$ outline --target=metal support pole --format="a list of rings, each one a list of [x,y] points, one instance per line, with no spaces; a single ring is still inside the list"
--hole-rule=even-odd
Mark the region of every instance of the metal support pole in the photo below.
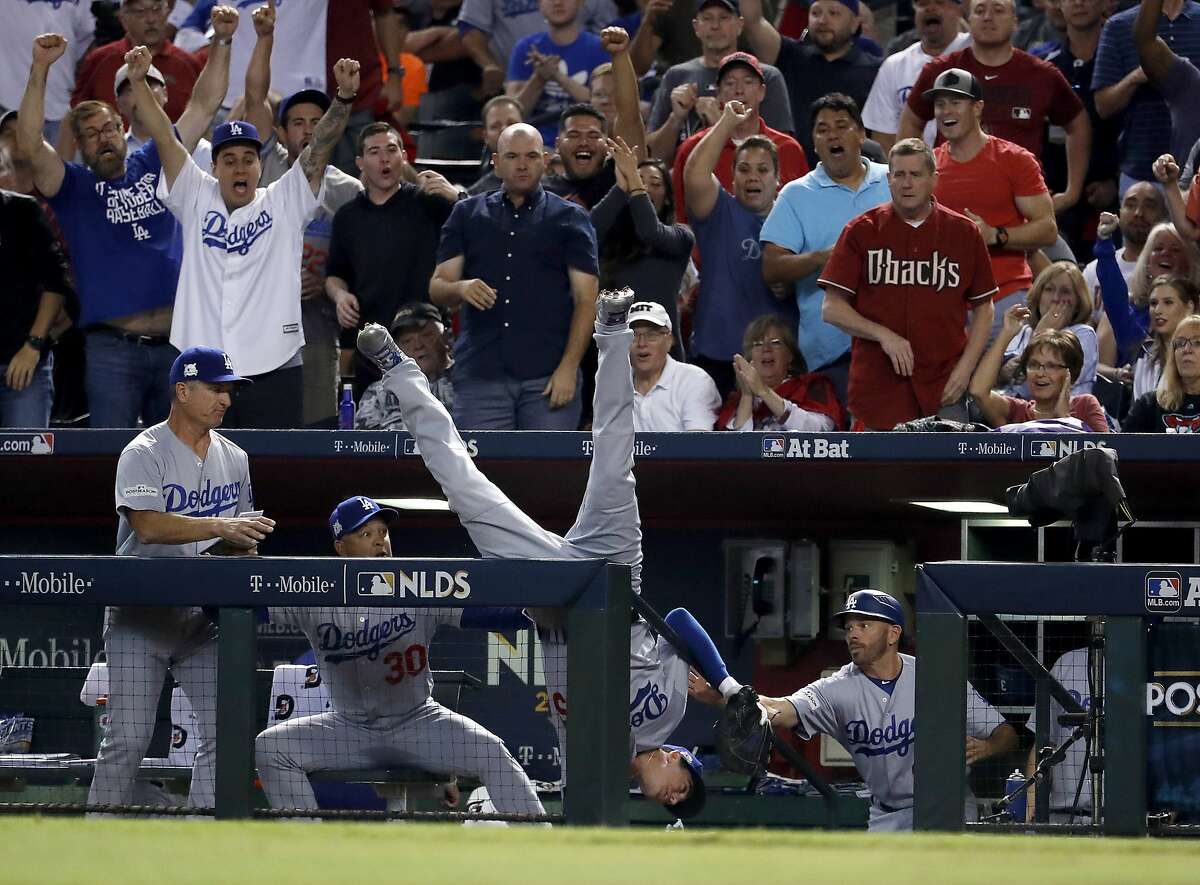
[[[914,829],[921,830],[962,831],[964,824],[964,806],[967,786],[964,732],[966,712],[965,685],[967,678],[967,627],[965,617],[957,613],[918,612],[916,616],[918,642],[920,653],[916,689],[916,708],[922,712],[914,768]]]
[[[1145,701],[1147,650],[1146,625],[1141,617],[1107,617],[1105,625],[1103,708],[1103,748],[1105,759],[1103,831],[1107,834],[1124,835],[1144,835],[1146,830],[1147,795],[1146,782],[1146,751],[1147,747]]]
[[[255,653],[256,627],[254,610],[249,608],[220,608],[219,615],[217,693],[217,745],[215,799],[217,819],[250,818],[253,804],[252,790],[254,766],[253,745],[255,734],[255,698],[256,670]]]
[[[585,595],[604,600],[602,608],[582,601],[570,606],[567,613],[568,701],[567,747],[568,777],[564,787],[564,810],[568,824],[622,826],[628,823],[627,808],[629,772],[629,681],[631,574],[629,567],[610,564],[598,573],[596,581],[603,584]]]

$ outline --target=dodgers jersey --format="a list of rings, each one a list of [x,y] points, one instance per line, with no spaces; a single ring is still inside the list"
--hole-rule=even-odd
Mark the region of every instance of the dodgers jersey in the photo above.
[[[688,663],[680,658],[670,643],[653,633],[645,622],[640,621],[631,626],[630,661],[630,729],[631,757],[641,752],[659,748],[666,742],[684,716],[687,703]]]
[[[373,722],[381,717],[405,715],[430,699],[434,681],[428,665],[428,649],[434,634],[441,625],[459,626],[463,612],[462,608],[304,607],[273,607],[268,610],[271,621],[296,627],[304,632],[317,656],[318,668],[335,711],[350,721],[361,723]]]
[[[210,433],[210,446],[203,460],[174,434],[166,421],[143,430],[121,452],[116,470],[115,501],[118,517],[116,555],[156,557],[196,556],[216,543],[216,539],[177,545],[141,543],[128,519],[128,511],[152,511],[190,517],[235,517],[238,513],[254,509],[247,454],[242,449],[215,431]],[[131,623],[176,633],[210,629],[211,625],[198,608],[126,607],[109,607],[106,623]]]
[[[915,710],[916,660],[912,655],[900,654],[902,668],[891,695],[874,683],[852,662],[830,676],[817,680],[788,697],[800,718],[795,730],[802,738],[809,739],[820,733],[831,735],[849,753],[875,801],[897,808],[910,807],[913,800],[913,766],[915,742]],[[984,739],[1005,720],[967,683],[966,688],[967,734]]]
[[[1084,809],[1092,809],[1092,789],[1091,778],[1085,767],[1086,754],[1084,741],[1080,740],[1068,747],[1064,760],[1052,769],[1051,778],[1050,807],[1054,812],[1072,807],[1081,776],[1084,780],[1078,806]],[[1086,647],[1065,652],[1053,665],[1050,672],[1085,710],[1090,710],[1092,700],[1088,677],[1088,652]],[[1056,746],[1062,744],[1075,728],[1060,724],[1058,718],[1066,710],[1051,696],[1047,741]],[[1026,724],[1031,731],[1036,731],[1036,708]]]
[[[314,194],[299,162],[269,187],[258,189],[252,202],[230,213],[221,196],[217,179],[203,172],[189,156],[173,184],[168,187],[166,175],[159,177],[158,196],[181,223],[184,247],[170,340],[180,350],[199,345],[218,347],[226,351],[239,375],[255,376],[280,368],[298,353],[304,343],[300,299],[300,272],[305,228],[321,204],[325,193]]]

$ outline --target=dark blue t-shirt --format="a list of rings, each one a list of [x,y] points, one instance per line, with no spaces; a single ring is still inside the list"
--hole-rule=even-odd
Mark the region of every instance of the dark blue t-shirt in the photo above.
[[[153,141],[148,143],[127,157],[124,177],[102,181],[86,166],[68,162],[60,191],[47,201],[55,212],[67,242],[75,274],[80,306],[80,327],[85,328],[96,323],[173,304],[182,256],[182,236],[175,217],[155,196],[162,163]]]

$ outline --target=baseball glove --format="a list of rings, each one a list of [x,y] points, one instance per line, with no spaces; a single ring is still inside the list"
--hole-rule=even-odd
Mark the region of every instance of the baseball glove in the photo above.
[[[758,775],[765,772],[772,745],[772,731],[766,711],[759,705],[757,693],[750,686],[744,686],[730,698],[716,726],[716,743],[723,766],[733,772],[749,775]]]

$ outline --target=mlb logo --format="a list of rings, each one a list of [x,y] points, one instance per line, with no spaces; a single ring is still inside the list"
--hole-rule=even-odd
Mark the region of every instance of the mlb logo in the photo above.
[[[1032,453],[1033,457],[1044,458],[1057,458],[1058,454],[1057,446],[1054,441],[1046,440],[1036,440],[1032,442]]]
[[[1173,613],[1181,610],[1182,582],[1179,572],[1154,571],[1146,573],[1145,582],[1145,604],[1147,611],[1154,613]]]
[[[359,572],[357,578],[357,595],[361,597],[395,597],[395,574],[391,572]]]
[[[762,441],[762,458],[780,458],[785,457],[786,447],[785,439],[782,437],[770,436],[772,437],[764,437]]]

